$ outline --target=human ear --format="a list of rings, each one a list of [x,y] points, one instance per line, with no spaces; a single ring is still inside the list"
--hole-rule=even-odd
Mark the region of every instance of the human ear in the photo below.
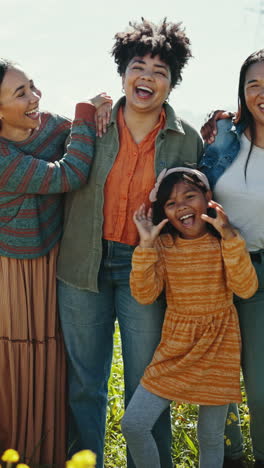
[[[122,93],[125,93],[124,88],[125,76],[123,73],[122,78]]]
[[[212,200],[212,192],[213,191],[209,190],[205,193],[205,197],[207,201],[208,202]]]

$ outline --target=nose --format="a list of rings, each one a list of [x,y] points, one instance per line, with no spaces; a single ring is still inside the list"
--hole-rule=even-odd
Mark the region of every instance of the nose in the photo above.
[[[151,81],[153,80],[153,74],[152,70],[148,69],[144,69],[142,72],[141,77],[143,79]]]
[[[34,103],[39,101],[42,95],[40,90],[36,89],[32,90],[31,93],[30,100],[33,104]]]
[[[177,212],[180,214],[185,211],[187,207],[185,202],[183,200],[182,202],[178,202],[177,205]]]

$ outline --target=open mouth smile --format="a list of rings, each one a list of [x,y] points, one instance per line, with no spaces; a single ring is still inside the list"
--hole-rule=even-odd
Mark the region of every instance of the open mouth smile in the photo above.
[[[195,215],[193,214],[187,214],[183,216],[179,218],[179,219],[184,226],[187,227],[192,227],[195,221]]]
[[[144,98],[152,96],[154,93],[154,92],[151,88],[144,86],[137,86],[136,88],[136,92],[138,96]]]
[[[32,109],[31,111],[25,112],[25,115],[30,118],[34,120],[38,118],[39,116],[39,109],[37,108]]]

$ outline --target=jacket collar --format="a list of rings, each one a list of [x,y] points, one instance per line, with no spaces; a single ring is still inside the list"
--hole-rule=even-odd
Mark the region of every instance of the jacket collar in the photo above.
[[[165,103],[164,102],[164,107],[166,115],[166,121],[165,125],[164,130],[170,130],[183,134],[185,134],[182,124],[181,119],[177,116],[176,115],[173,109],[169,104]],[[121,107],[119,106],[125,105],[125,96],[122,96],[116,103],[113,108],[109,125],[116,125],[118,109]]]
[[[231,125],[230,131],[231,131],[236,134],[240,137],[244,131],[246,127],[246,124],[244,122],[240,122],[237,124],[236,124],[232,122],[232,127]]]

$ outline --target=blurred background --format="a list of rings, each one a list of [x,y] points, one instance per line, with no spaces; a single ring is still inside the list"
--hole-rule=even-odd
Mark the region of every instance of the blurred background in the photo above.
[[[31,76],[43,92],[41,108],[72,117],[75,103],[103,91],[107,92],[116,100],[121,94],[121,79],[118,75],[111,53],[115,33],[127,29],[129,21],[139,21],[141,16],[157,23],[165,17],[170,21],[182,22],[191,41],[193,56],[183,73],[183,82],[170,94],[170,103],[178,114],[199,129],[209,111],[218,108],[235,110],[237,103],[237,90],[239,70],[244,59],[253,51],[264,47],[264,0],[147,0],[122,1],[118,0],[1,0],[0,38],[1,50],[0,56],[17,61]]]

